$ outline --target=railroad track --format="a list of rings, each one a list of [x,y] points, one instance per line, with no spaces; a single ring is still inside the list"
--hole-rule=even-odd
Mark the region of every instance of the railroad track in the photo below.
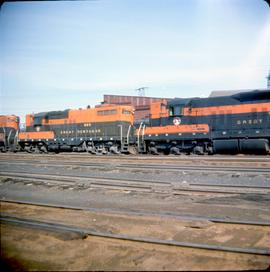
[[[210,172],[214,171],[219,172],[231,172],[252,173],[261,173],[268,174],[270,173],[270,169],[260,168],[259,167],[253,168],[247,167],[249,168],[239,167],[229,167],[225,166],[221,167],[217,166],[213,167],[203,166],[177,166],[165,165],[167,166],[161,165],[155,165],[157,164],[148,165],[122,164],[118,166],[115,167],[120,168],[145,169],[160,170],[165,169],[166,171],[170,170],[181,171],[185,171]]]
[[[45,222],[22,218],[12,217],[6,217],[0,216],[1,223],[6,223],[18,225],[22,225],[26,227],[32,227],[47,230],[59,232],[70,232],[78,234],[83,238],[89,236],[93,236],[105,238],[115,239],[125,241],[137,242],[144,243],[148,243],[160,245],[174,246],[181,247],[186,247],[198,249],[204,249],[209,250],[222,251],[236,253],[248,254],[259,255],[270,255],[270,249],[247,248],[233,247],[219,245],[215,245],[196,243],[184,242],[172,240],[166,240],[144,237],[135,236],[129,235],[117,234],[113,234],[106,232],[97,232],[92,230],[66,225],[53,223],[49,222]]]
[[[64,156],[59,154],[54,156],[46,154],[42,156],[28,154],[28,156],[0,156],[0,163],[27,163],[44,164],[53,163],[56,165],[70,165],[70,164],[83,166],[87,167],[97,165],[104,166],[109,165],[134,164],[145,165],[143,164],[154,165],[158,163],[164,167],[165,165],[178,166],[184,167],[186,165],[200,168],[211,167],[222,167],[252,168],[270,169],[270,159],[253,157],[249,158],[236,157],[215,157],[215,159],[212,157],[208,158],[195,156],[173,157],[165,156],[161,157],[145,156],[139,156],[131,157],[120,155],[122,156],[86,156],[72,155]]]
[[[81,206],[63,205],[48,203],[42,203],[35,201],[21,201],[14,199],[10,199],[4,198],[6,199],[0,199],[0,202],[7,203],[19,204],[36,206],[50,208],[54,208],[79,211],[88,211],[103,214],[124,215],[129,216],[148,217],[148,216],[165,219],[173,219],[193,221],[206,221],[215,223],[228,224],[248,225],[255,226],[270,226],[270,221],[264,220],[247,220],[233,219],[225,217],[201,216],[184,214],[180,215],[178,213],[168,212],[164,212],[136,211],[128,211],[116,209],[108,208],[94,208]]]
[[[29,228],[35,228],[48,231],[57,232],[57,233],[61,232],[68,233],[66,232],[74,233],[80,236],[82,239],[88,236],[93,236],[112,239],[117,239],[117,240],[134,242],[155,244],[160,245],[181,247],[185,247],[197,249],[213,250],[218,251],[237,253],[245,254],[262,255],[270,256],[270,249],[266,248],[246,248],[230,246],[219,245],[213,244],[200,243],[188,242],[184,241],[161,239],[150,237],[137,236],[128,234],[117,234],[109,232],[103,231],[97,231],[94,229],[83,228],[75,225],[61,224],[49,221],[43,221],[37,220],[30,218],[10,216],[2,213],[0,218],[1,224],[10,224],[17,225]],[[249,225],[246,221],[245,225]],[[262,226],[261,224],[258,225]]]
[[[98,156],[87,153],[73,153],[51,154],[30,154],[26,153],[12,154],[2,153],[4,154],[0,154],[0,159],[10,158],[15,159],[22,158],[27,159],[31,158],[35,160],[41,158],[41,159],[48,158],[52,159],[61,160],[66,157],[89,160],[100,160],[102,161],[107,160],[120,161],[118,160],[131,161],[150,161],[148,160],[155,161],[171,161],[175,162],[188,161],[188,160],[192,161],[196,161],[223,162],[238,162],[256,163],[260,162],[265,163],[270,163],[270,156],[236,156],[226,155],[222,156],[222,155],[209,156],[187,155],[183,155],[179,156],[171,155],[166,156],[160,155],[161,156],[143,155],[128,155],[119,154],[121,155]]]
[[[145,164],[126,163],[112,164],[108,163],[104,164],[103,162],[69,162],[61,161],[60,163],[57,161],[37,161],[27,160],[27,162],[20,160],[15,161],[2,161],[1,164],[4,165],[31,165],[29,164],[35,165],[57,167],[82,167],[102,169],[107,168],[119,169],[131,171],[129,170],[156,170],[160,171],[164,170],[169,171],[203,172],[222,172],[231,173],[229,172],[249,173],[270,174],[270,168],[262,167],[245,167],[237,166],[239,167],[223,166],[210,166],[212,167],[200,165],[193,166],[185,165],[181,166],[177,165],[159,164]]]
[[[193,183],[186,185],[182,185],[176,182],[169,182],[134,179],[115,178],[113,177],[108,178],[91,176],[87,175],[87,176],[51,174],[48,173],[44,174],[31,173],[20,171],[17,172],[1,171],[0,176],[7,179],[11,179],[16,182],[21,181],[28,184],[44,185],[49,186],[55,185],[56,186],[62,185],[63,186],[77,187],[79,189],[98,188],[122,190],[142,191],[145,192],[178,194],[191,193],[224,194],[236,194],[259,193],[263,194],[270,193],[270,186],[228,185],[224,184],[224,185],[217,184],[217,185],[201,183]]]

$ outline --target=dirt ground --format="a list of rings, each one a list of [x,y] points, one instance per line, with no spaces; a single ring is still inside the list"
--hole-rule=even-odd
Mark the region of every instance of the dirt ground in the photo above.
[[[270,184],[270,177],[269,173],[234,171],[177,171],[164,167],[153,169],[130,169],[122,164],[128,163],[148,164],[152,159],[137,157],[123,157],[111,160],[107,158],[59,155],[55,156],[46,155],[12,156],[6,154],[0,156],[0,192],[1,216],[17,217],[87,229],[88,234],[95,232],[117,235],[124,235],[148,238],[216,246],[265,250],[270,250],[270,226],[215,223],[203,218],[207,217],[232,220],[270,221]],[[127,271],[179,271],[202,270],[206,271],[229,270],[266,270],[270,265],[270,256],[201,249],[188,247],[172,246],[77,234],[72,232],[58,232],[11,224],[1,221],[1,271],[61,271],[118,270]],[[212,157],[211,161],[197,157],[181,156],[180,160],[175,158],[152,158],[155,163],[168,165],[172,163],[178,166],[215,165],[220,166],[223,162],[223,157]],[[258,162],[252,158],[242,162],[234,157],[224,157],[227,166],[240,167],[242,163],[251,168],[258,166],[268,168],[270,161],[260,157]],[[196,188],[202,185],[201,189],[213,188],[220,185],[231,190],[230,192],[193,191],[183,190]],[[45,207],[41,204],[46,204],[64,207],[70,206],[80,208],[76,210]],[[8,200],[20,202],[32,202],[41,205],[11,204]]]
[[[1,253],[2,265],[6,265],[6,269],[39,271],[44,270],[62,271],[67,270],[138,270],[213,270],[254,270],[265,269],[270,266],[270,258],[266,256],[232,253],[209,250],[150,244],[89,236],[85,239],[77,235],[68,233],[59,233],[4,224],[1,227]],[[169,218],[134,216],[119,214],[112,214],[39,207],[34,206],[1,202],[1,215],[6,215],[29,218],[42,221],[59,223],[87,228],[91,230],[117,234],[117,233],[147,237],[202,243],[207,243],[238,247],[269,248],[270,227],[269,227],[217,224],[205,221],[192,221]]]

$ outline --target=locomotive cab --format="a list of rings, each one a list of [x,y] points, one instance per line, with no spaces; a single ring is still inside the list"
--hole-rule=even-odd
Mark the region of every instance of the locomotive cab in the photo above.
[[[192,110],[192,103],[196,98],[184,99],[186,98],[177,98],[172,100],[168,103],[169,121],[170,123],[175,125],[176,124],[180,125],[181,124],[195,124],[197,123],[196,116],[192,118],[190,118],[189,114]]]
[[[151,105],[151,111],[150,126],[147,126],[143,131],[144,135],[143,136],[148,152],[155,154],[161,153],[162,154],[180,154],[180,152],[189,153],[193,152],[198,153],[202,153],[206,151],[204,144],[204,139],[209,138],[209,126],[206,124],[196,122],[186,115],[187,110],[189,111],[192,99],[173,99],[164,106],[161,102],[156,102]]]
[[[185,105],[183,104],[179,104],[181,105],[177,105],[169,106],[169,116],[173,117],[176,116],[182,116],[184,114],[183,111],[184,113],[183,109]]]
[[[194,107],[194,103],[200,98],[175,98],[168,103],[169,115],[171,117],[183,117],[187,118]]]
[[[184,114],[184,108],[188,107],[190,103],[190,99],[175,99],[170,102],[169,102],[168,106],[169,112],[169,116],[173,117],[178,116],[183,116]]]

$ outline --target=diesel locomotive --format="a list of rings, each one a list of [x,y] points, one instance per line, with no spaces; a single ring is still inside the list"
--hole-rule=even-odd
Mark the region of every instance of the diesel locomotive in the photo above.
[[[29,152],[59,152],[66,151],[89,152],[95,154],[118,153],[134,153],[173,154],[178,155],[182,153],[189,154],[223,154],[270,154],[270,90],[256,90],[228,96],[203,98],[176,98],[166,102],[152,102],[150,109],[150,118],[139,124],[134,124],[134,110],[132,106],[124,105],[101,104],[93,108],[84,109],[44,112],[26,115],[26,124],[25,131],[18,132],[19,121],[17,117],[6,117],[10,121],[5,123],[0,117],[1,135],[2,139],[1,146],[3,151],[8,149],[5,147],[17,144],[17,149]],[[7,128],[13,128],[12,132]]]
[[[161,152],[167,153],[179,154],[180,152],[202,154],[226,153],[231,154],[243,153],[252,154],[269,154],[270,128],[270,90],[260,91],[255,91],[240,93],[229,96],[204,98],[174,99],[170,101],[165,105],[158,102],[152,105],[150,122],[148,126],[139,127],[138,135],[141,135],[141,142],[145,145],[143,149],[147,150],[154,154]]]
[[[133,109],[131,106],[107,105],[100,105],[93,108],[71,110],[44,112],[33,114],[26,115],[26,127],[25,131],[19,133],[19,144],[21,149],[30,152],[45,152],[52,151],[56,152],[65,151],[85,151],[93,153],[105,153],[110,152],[115,153],[124,152],[132,152],[130,142],[134,133],[133,123],[134,121]]]

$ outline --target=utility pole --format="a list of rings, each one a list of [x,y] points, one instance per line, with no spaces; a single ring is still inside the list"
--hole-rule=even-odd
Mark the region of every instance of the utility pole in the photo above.
[[[141,87],[135,90],[138,92],[138,96],[145,96],[145,89],[148,89],[148,87]]]

